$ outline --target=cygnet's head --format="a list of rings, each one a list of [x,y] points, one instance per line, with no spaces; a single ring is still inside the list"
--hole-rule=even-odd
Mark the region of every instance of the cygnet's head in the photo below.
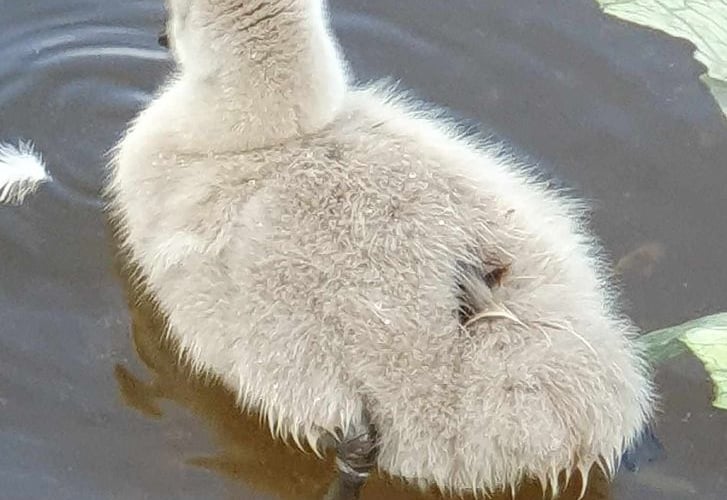
[[[244,119],[255,123],[254,127],[267,141],[316,130],[330,122],[340,108],[348,82],[347,65],[328,26],[324,0],[166,0],[168,13],[166,35],[183,82],[194,85],[194,99],[211,99],[217,108],[229,111],[231,121]],[[235,130],[245,128],[236,121]]]
[[[214,72],[221,62],[215,55],[221,33],[215,33],[220,28],[215,28],[214,23],[213,10],[216,4],[239,4],[240,9],[245,2],[241,0],[222,0],[218,2],[214,0],[166,0],[167,17],[166,34],[166,40],[175,60],[182,70],[203,73]]]
[[[295,38],[306,34],[323,22],[322,0],[166,0],[167,16],[166,33],[162,41],[167,43],[178,65],[186,72],[206,74],[232,69],[248,60],[263,58],[272,51],[279,53],[281,49],[290,49],[294,54],[296,50]]]

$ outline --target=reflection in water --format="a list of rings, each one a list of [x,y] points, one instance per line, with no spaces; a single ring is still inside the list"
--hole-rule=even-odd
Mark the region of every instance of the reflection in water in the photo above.
[[[149,418],[164,419],[158,400],[170,400],[191,412],[213,431],[218,449],[217,455],[190,457],[186,461],[189,465],[203,468],[244,483],[257,491],[284,499],[300,499],[321,500],[334,478],[333,458],[331,453],[324,462],[311,453],[305,453],[282,441],[273,439],[266,426],[262,425],[258,415],[240,410],[235,403],[235,396],[217,381],[204,376],[194,374],[178,357],[173,341],[164,335],[165,325],[163,317],[140,285],[130,278],[134,272],[120,264],[119,271],[126,287],[132,322],[132,341],[139,357],[152,373],[151,379],[147,382],[130,372],[125,366],[116,365],[115,376],[124,402]],[[397,480],[376,475],[367,484],[362,495],[363,499],[431,500],[445,498],[435,492],[424,493]],[[585,499],[591,500],[608,498],[608,483],[599,472],[593,472]],[[520,500],[544,498],[542,489],[536,483],[524,486],[516,498]],[[575,478],[561,498],[565,500],[578,498],[580,491],[580,480]],[[493,500],[511,499],[512,494],[496,495]]]
[[[664,246],[657,242],[648,242],[640,245],[619,259],[614,269],[615,274],[620,275],[631,273],[639,275],[644,278],[650,277],[654,272],[656,267],[664,258],[666,254]]]

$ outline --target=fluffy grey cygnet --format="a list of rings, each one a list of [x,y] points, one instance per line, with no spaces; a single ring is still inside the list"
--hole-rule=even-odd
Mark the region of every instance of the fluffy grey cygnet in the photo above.
[[[453,126],[382,87],[355,88],[349,84],[345,63],[329,30],[323,0],[170,0],[168,34],[178,70],[153,102],[136,119],[117,149],[110,188],[113,209],[122,222],[124,241],[169,320],[171,333],[195,368],[215,375],[238,394],[240,404],[261,411],[273,432],[317,448],[333,435],[343,443],[357,438],[362,428],[376,430],[376,465],[384,472],[445,490],[490,492],[533,477],[556,488],[559,473],[585,472],[598,463],[610,472],[650,417],[652,392],[631,322],[619,314],[593,240],[584,227],[581,205],[544,186],[499,148],[460,138]]]

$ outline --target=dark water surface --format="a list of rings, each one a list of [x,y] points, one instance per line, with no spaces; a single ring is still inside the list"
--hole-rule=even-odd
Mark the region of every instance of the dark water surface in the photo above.
[[[128,119],[146,103],[170,67],[166,54],[155,43],[163,14],[160,0],[0,0],[0,140],[33,139],[44,153],[55,181],[20,207],[0,207],[0,499],[189,499],[318,498],[332,477],[330,465],[271,440],[253,416],[238,415],[226,391],[189,377],[175,362],[173,349],[161,342],[161,323],[149,305],[119,279],[99,196],[104,176],[105,152],[117,140]],[[594,226],[620,270],[629,313],[646,330],[727,308],[726,226],[727,200],[727,123],[697,75],[702,71],[687,42],[606,17],[588,0],[332,0],[336,30],[360,80],[392,76],[415,92],[510,142],[595,203]],[[638,475],[622,470],[612,488],[595,475],[587,499],[724,499],[727,486],[727,413],[710,408],[711,386],[699,363],[686,356],[666,364],[657,377],[664,394],[658,432],[668,452],[665,460],[643,465]],[[368,486],[364,498],[428,498],[378,479]],[[528,488],[518,498],[542,498],[539,488]]]

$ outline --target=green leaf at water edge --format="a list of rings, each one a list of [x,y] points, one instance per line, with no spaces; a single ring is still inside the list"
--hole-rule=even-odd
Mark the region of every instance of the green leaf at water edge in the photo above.
[[[691,321],[680,325],[663,329],[643,335],[639,340],[643,343],[647,356],[653,364],[657,364],[672,358],[688,349],[700,359],[711,378],[715,388],[715,398],[712,404],[718,408],[727,410],[727,313],[722,313]]]
[[[685,38],[696,46],[695,58],[706,66],[708,72],[700,77],[710,90],[727,117],[727,0],[598,0],[606,13],[627,21],[657,29],[675,37]]]
[[[682,340],[703,363],[710,375],[715,388],[715,398],[712,405],[718,408],[727,410],[727,327],[710,329],[698,329],[690,331]]]

